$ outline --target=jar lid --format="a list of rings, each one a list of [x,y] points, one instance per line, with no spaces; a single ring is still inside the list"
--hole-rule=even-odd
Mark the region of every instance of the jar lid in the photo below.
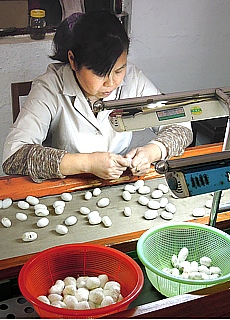
[[[38,9],[34,9],[30,11],[30,16],[36,18],[41,18],[45,17],[45,10]]]

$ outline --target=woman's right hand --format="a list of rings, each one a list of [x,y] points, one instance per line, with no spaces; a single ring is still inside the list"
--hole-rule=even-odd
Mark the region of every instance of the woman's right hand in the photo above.
[[[120,178],[120,177],[130,164],[130,160],[119,155],[113,153],[105,152],[95,152],[91,153],[82,153],[74,154],[66,153],[63,158],[60,164],[60,170],[63,176],[78,174],[83,173],[90,173],[103,179],[107,180],[112,179],[116,179]]]
[[[122,156],[107,152],[95,152],[90,155],[90,167],[89,172],[103,179],[118,179],[123,173],[126,170],[130,163],[128,159]]]

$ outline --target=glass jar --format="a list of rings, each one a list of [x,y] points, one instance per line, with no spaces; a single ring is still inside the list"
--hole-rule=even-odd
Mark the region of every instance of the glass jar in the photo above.
[[[30,35],[31,39],[37,40],[41,40],[44,39],[46,31],[45,11],[46,10],[36,9],[35,9],[30,11]]]

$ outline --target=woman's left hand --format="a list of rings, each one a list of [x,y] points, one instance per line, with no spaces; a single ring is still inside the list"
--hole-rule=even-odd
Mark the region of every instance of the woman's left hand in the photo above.
[[[159,147],[157,145],[153,144],[149,144],[142,147],[135,148],[125,155],[125,158],[129,158],[130,160],[130,169],[133,175],[137,176],[141,176],[144,175],[149,172],[152,163],[161,159],[161,151]]]

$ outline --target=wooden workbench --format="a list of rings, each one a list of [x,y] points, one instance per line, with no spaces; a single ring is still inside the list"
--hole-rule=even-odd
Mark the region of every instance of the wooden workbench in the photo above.
[[[28,177],[12,176],[0,177],[0,199],[11,197],[15,204],[4,212],[12,218],[18,210],[17,201],[21,199],[25,199],[27,195],[33,195],[40,198],[41,202],[51,206],[54,200],[59,199],[62,192],[72,192],[75,200],[68,204],[71,214],[82,206],[85,190],[100,187],[102,191],[102,196],[108,196],[111,200],[109,214],[113,219],[113,228],[106,228],[102,226],[89,226],[83,218],[79,218],[76,229],[72,228],[68,234],[64,236],[55,235],[54,227],[60,217],[53,215],[48,235],[45,230],[38,230],[39,237],[34,243],[23,243],[19,235],[25,227],[25,222],[19,222],[14,218],[12,228],[0,227],[0,279],[5,279],[17,276],[22,265],[37,252],[59,244],[75,242],[90,242],[113,247],[122,251],[127,252],[135,250],[137,241],[141,234],[156,223],[168,223],[160,218],[152,223],[143,219],[140,207],[135,199],[134,212],[131,219],[121,215],[123,205],[121,195],[124,184],[131,183],[138,180],[127,171],[119,180],[107,181],[88,175],[84,175],[46,181],[40,184],[33,183]],[[112,318],[125,318],[129,317],[140,318],[146,318],[150,317],[163,318],[173,317],[182,318],[200,317],[197,312],[208,317],[223,317],[226,311],[229,319],[230,309],[226,303],[230,299],[229,283],[194,293],[166,299],[137,307],[112,316]],[[182,209],[178,209],[174,221],[194,221],[207,224],[209,220],[208,214],[203,218],[194,220],[191,214],[192,205],[204,202],[204,196],[196,196],[196,202],[192,198],[171,200],[181,202],[178,208],[187,208],[183,214]],[[187,157],[218,152],[222,149],[221,143],[187,149],[183,157]],[[146,176],[142,177],[151,188],[155,188],[164,178],[155,172],[153,167]],[[221,229],[230,228],[230,212],[218,214],[217,227]],[[222,305],[221,309],[209,308],[203,313],[205,304],[211,303],[214,307],[213,300]],[[26,226],[34,227],[35,222],[32,210]],[[93,199],[91,205],[95,205],[96,199]],[[109,210],[104,208],[104,215]],[[0,213],[2,218],[3,213],[1,209]],[[198,307],[199,303],[204,307]]]

